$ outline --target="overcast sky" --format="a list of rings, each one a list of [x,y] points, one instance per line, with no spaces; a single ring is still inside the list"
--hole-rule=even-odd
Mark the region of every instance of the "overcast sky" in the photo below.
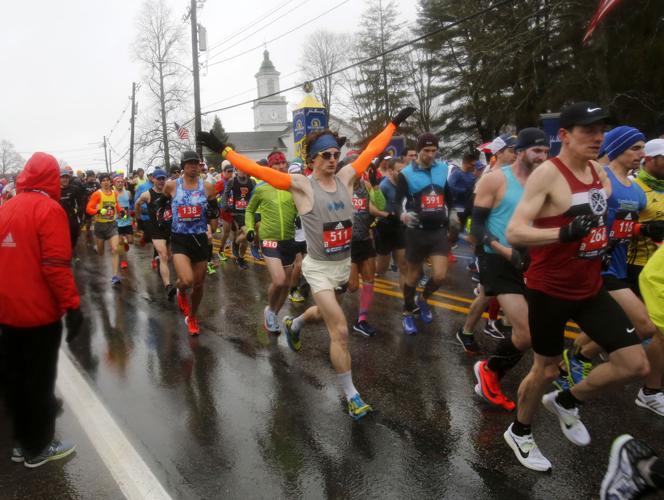
[[[37,0],[33,1],[1,1],[0,66],[2,73],[2,93],[0,97],[0,139],[8,139],[25,158],[38,149],[67,160],[75,168],[102,170],[104,165],[102,137],[109,134],[114,157],[119,157],[129,148],[129,109],[115,126],[130,97],[132,81],[140,82],[141,67],[132,57],[132,44],[136,35],[136,20],[142,2],[137,0]],[[262,61],[263,45],[266,41],[272,61],[281,73],[281,87],[285,88],[303,81],[298,71],[302,43],[307,34],[322,28],[338,32],[354,32],[361,24],[366,0],[207,0],[198,13],[199,23],[207,27],[209,47],[213,47],[242,28],[243,32],[211,52],[210,56],[226,50],[215,58],[210,58],[210,63],[255,47],[260,47],[229,62],[212,66],[201,74],[201,97],[203,110],[230,105],[256,97],[255,75]],[[253,113],[250,104],[239,108],[218,113],[227,132],[253,130]],[[399,6],[403,23],[411,23],[415,18],[416,0],[400,0]],[[167,0],[177,18],[182,18],[189,6],[189,0]],[[267,19],[285,16],[269,24],[263,21],[252,28],[248,25],[283,4],[282,8]],[[286,94],[290,109],[304,96],[298,90]],[[139,113],[146,111],[147,98],[142,90],[138,95]],[[268,41],[302,24],[306,25],[275,42]],[[230,46],[262,26],[266,27],[234,46]],[[338,4],[338,8],[316,20],[310,21]],[[190,118],[184,112],[179,119]]]

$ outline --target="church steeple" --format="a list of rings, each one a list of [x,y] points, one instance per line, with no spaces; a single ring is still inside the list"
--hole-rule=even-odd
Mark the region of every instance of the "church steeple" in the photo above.
[[[279,79],[280,73],[276,68],[270,58],[269,52],[266,48],[263,53],[263,60],[259,69],[255,76],[257,82],[258,98],[253,107],[254,113],[254,130],[258,131],[271,130],[283,130],[288,126],[287,109],[287,103],[285,97],[281,95],[273,95],[280,91],[280,83]]]
[[[269,53],[267,49],[263,51],[263,54],[264,58],[261,66],[259,70],[259,73],[269,71],[276,71],[276,69],[269,57]]]

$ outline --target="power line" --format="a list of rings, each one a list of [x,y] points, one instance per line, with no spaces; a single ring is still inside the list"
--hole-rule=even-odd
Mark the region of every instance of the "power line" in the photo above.
[[[255,86],[251,88],[238,93],[224,98],[216,101],[211,102],[206,105],[210,106],[215,105],[232,99],[248,93],[256,91],[256,87]],[[298,69],[282,77],[284,80],[302,71]]]
[[[132,101],[129,101],[123,110],[120,116],[116,121],[111,130],[107,136],[107,140],[112,135],[117,126],[120,122],[127,110],[131,102]]]
[[[209,57],[209,59],[213,59],[217,57],[232,48],[236,46],[245,40],[260,32],[264,30],[269,25],[266,25],[257,29],[236,41],[232,45],[225,47],[218,53]],[[300,8],[311,0],[303,0],[303,1],[291,9],[287,11],[278,17],[270,21],[272,23],[276,22],[292,12]]]
[[[214,66],[237,58],[262,47],[267,44],[278,40],[296,31],[326,15],[336,9],[349,2],[351,0],[343,0],[343,1],[317,16],[311,19],[310,19],[288,31],[278,36],[252,48],[246,50],[237,54],[221,60],[208,64],[208,67]]]
[[[305,83],[309,82],[312,83],[348,70],[354,67],[362,65],[396,51],[414,44],[418,42],[488,13],[498,8],[515,2],[517,0],[502,0],[488,7],[478,11],[416,38],[396,45],[374,56],[372,56],[321,76],[315,78],[264,96],[232,105],[202,112],[203,115],[235,108],[254,103],[254,102],[281,94],[299,88]],[[193,118],[186,123],[191,122]]]

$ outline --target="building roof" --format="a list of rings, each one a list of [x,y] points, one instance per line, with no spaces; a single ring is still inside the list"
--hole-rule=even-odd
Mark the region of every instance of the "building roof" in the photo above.
[[[239,152],[262,151],[270,151],[275,148],[286,151],[287,147],[281,138],[284,134],[284,131],[261,131],[259,132],[230,132],[227,134],[229,138],[228,142],[234,145],[236,150]]]
[[[276,69],[269,56],[269,52],[265,49],[263,53],[264,57],[263,61],[259,70],[259,73],[270,72],[276,72]]]

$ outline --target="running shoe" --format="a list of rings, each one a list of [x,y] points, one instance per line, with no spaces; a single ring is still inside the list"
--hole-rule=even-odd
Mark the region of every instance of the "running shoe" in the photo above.
[[[277,314],[270,310],[268,305],[264,310],[264,326],[265,330],[269,332],[277,335],[281,333],[280,331],[279,322]]]
[[[293,351],[298,353],[301,349],[301,344],[300,331],[294,329],[292,325],[294,317],[290,316],[286,316],[283,321],[284,331],[287,341],[289,348]]]
[[[484,333],[494,339],[501,340],[505,338],[505,335],[503,331],[504,327],[500,319],[495,320],[487,319],[487,321],[483,331]]]
[[[486,401],[491,404],[501,407],[509,411],[515,410],[515,403],[507,398],[502,391],[497,374],[488,368],[486,359],[474,363],[474,372],[477,383],[475,387],[475,392]]]
[[[241,270],[245,270],[249,267],[245,259],[243,258],[238,258],[237,261],[237,263],[239,267]]]
[[[646,395],[642,387],[639,391],[635,400],[635,404],[640,407],[648,409],[660,416],[664,416],[664,394],[660,391],[654,394],[650,395]]]
[[[471,274],[471,280],[476,283],[480,283],[480,276],[479,272],[475,272]]]
[[[463,328],[460,328],[456,334],[456,338],[462,346],[465,352],[469,355],[473,356],[480,355],[482,351],[478,344],[475,341],[473,334],[468,335],[463,333]]]
[[[194,336],[199,335],[200,331],[198,323],[197,318],[192,316],[185,316],[185,324],[187,325],[189,334],[190,336]]]
[[[252,245],[250,248],[250,250],[252,257],[256,260],[263,260],[263,258],[257,246]]]
[[[638,469],[638,462],[646,460],[650,460],[656,456],[652,449],[642,441],[634,439],[631,435],[625,434],[616,438],[611,447],[608,467],[601,485],[600,500],[610,500],[637,499],[652,489]]]
[[[428,280],[429,279],[426,274],[423,274],[421,278],[418,281],[417,287],[423,288],[425,287]]]
[[[305,298],[304,297],[301,293],[299,289],[295,289],[292,293],[289,293],[288,297],[291,302],[295,303],[299,303],[304,302]]]
[[[111,281],[112,285],[115,286],[119,285],[121,282],[121,278],[118,276],[114,276],[116,275],[112,276]]]
[[[189,315],[190,311],[190,307],[189,302],[185,294],[183,294],[178,288],[177,290],[177,300],[178,306],[180,310],[185,317]]]
[[[158,266],[158,264],[157,259],[152,259],[151,262],[151,268],[154,270],[156,270]]]
[[[123,260],[124,261],[121,261],[120,265],[121,269],[126,269],[128,268],[128,264],[127,261]]]
[[[166,287],[167,301],[172,301],[177,292],[177,289],[170,284],[169,283]]]
[[[416,302],[418,309],[419,307],[421,321],[426,324],[430,324],[433,320],[433,314],[426,300],[420,295],[418,295]]]
[[[371,406],[363,401],[358,393],[347,402],[348,412],[353,420],[358,420],[366,416],[369,412],[373,411]]]
[[[20,463],[24,462],[25,456],[25,454],[23,448],[19,445],[15,445],[12,450],[11,459],[12,462],[16,463]]]
[[[404,334],[409,335],[414,335],[418,333],[414,318],[411,314],[405,314],[402,319],[402,323]]]
[[[216,274],[216,271],[212,262],[208,262],[207,265],[207,274],[210,275]]]
[[[220,251],[218,255],[219,255],[219,257],[220,261],[225,262],[229,259],[228,258],[223,249],[221,250]]]
[[[560,391],[569,390],[571,387],[569,383],[568,376],[568,375],[569,374],[561,372],[559,376],[553,383],[554,387]]]
[[[365,337],[371,337],[375,336],[376,332],[374,328],[365,320],[357,321],[353,326],[353,330],[359,334]]]
[[[567,439],[578,446],[587,446],[591,440],[590,436],[585,426],[580,420],[578,408],[567,409],[557,403],[556,398],[559,393],[558,391],[553,391],[542,396],[542,403],[549,412],[558,417],[561,430]]]
[[[577,359],[568,348],[563,351],[563,359],[566,370],[568,374],[568,381],[571,388],[585,379],[592,369],[593,365],[589,362],[584,362]]]
[[[36,468],[50,461],[58,460],[68,456],[75,451],[76,447],[72,444],[55,440],[53,440],[50,444],[46,446],[42,452],[33,457],[25,457],[24,465],[29,468]]]
[[[129,252],[130,247],[129,244],[130,243],[124,242],[124,246],[125,252]]]
[[[238,259],[240,258],[239,251],[239,244],[233,242],[231,246],[231,251],[234,258]]]
[[[525,467],[535,471],[546,472],[551,470],[552,466],[549,460],[542,454],[534,440],[532,434],[524,436],[518,436],[512,432],[513,424],[511,424],[503,435],[506,442],[513,451],[519,462]]]

